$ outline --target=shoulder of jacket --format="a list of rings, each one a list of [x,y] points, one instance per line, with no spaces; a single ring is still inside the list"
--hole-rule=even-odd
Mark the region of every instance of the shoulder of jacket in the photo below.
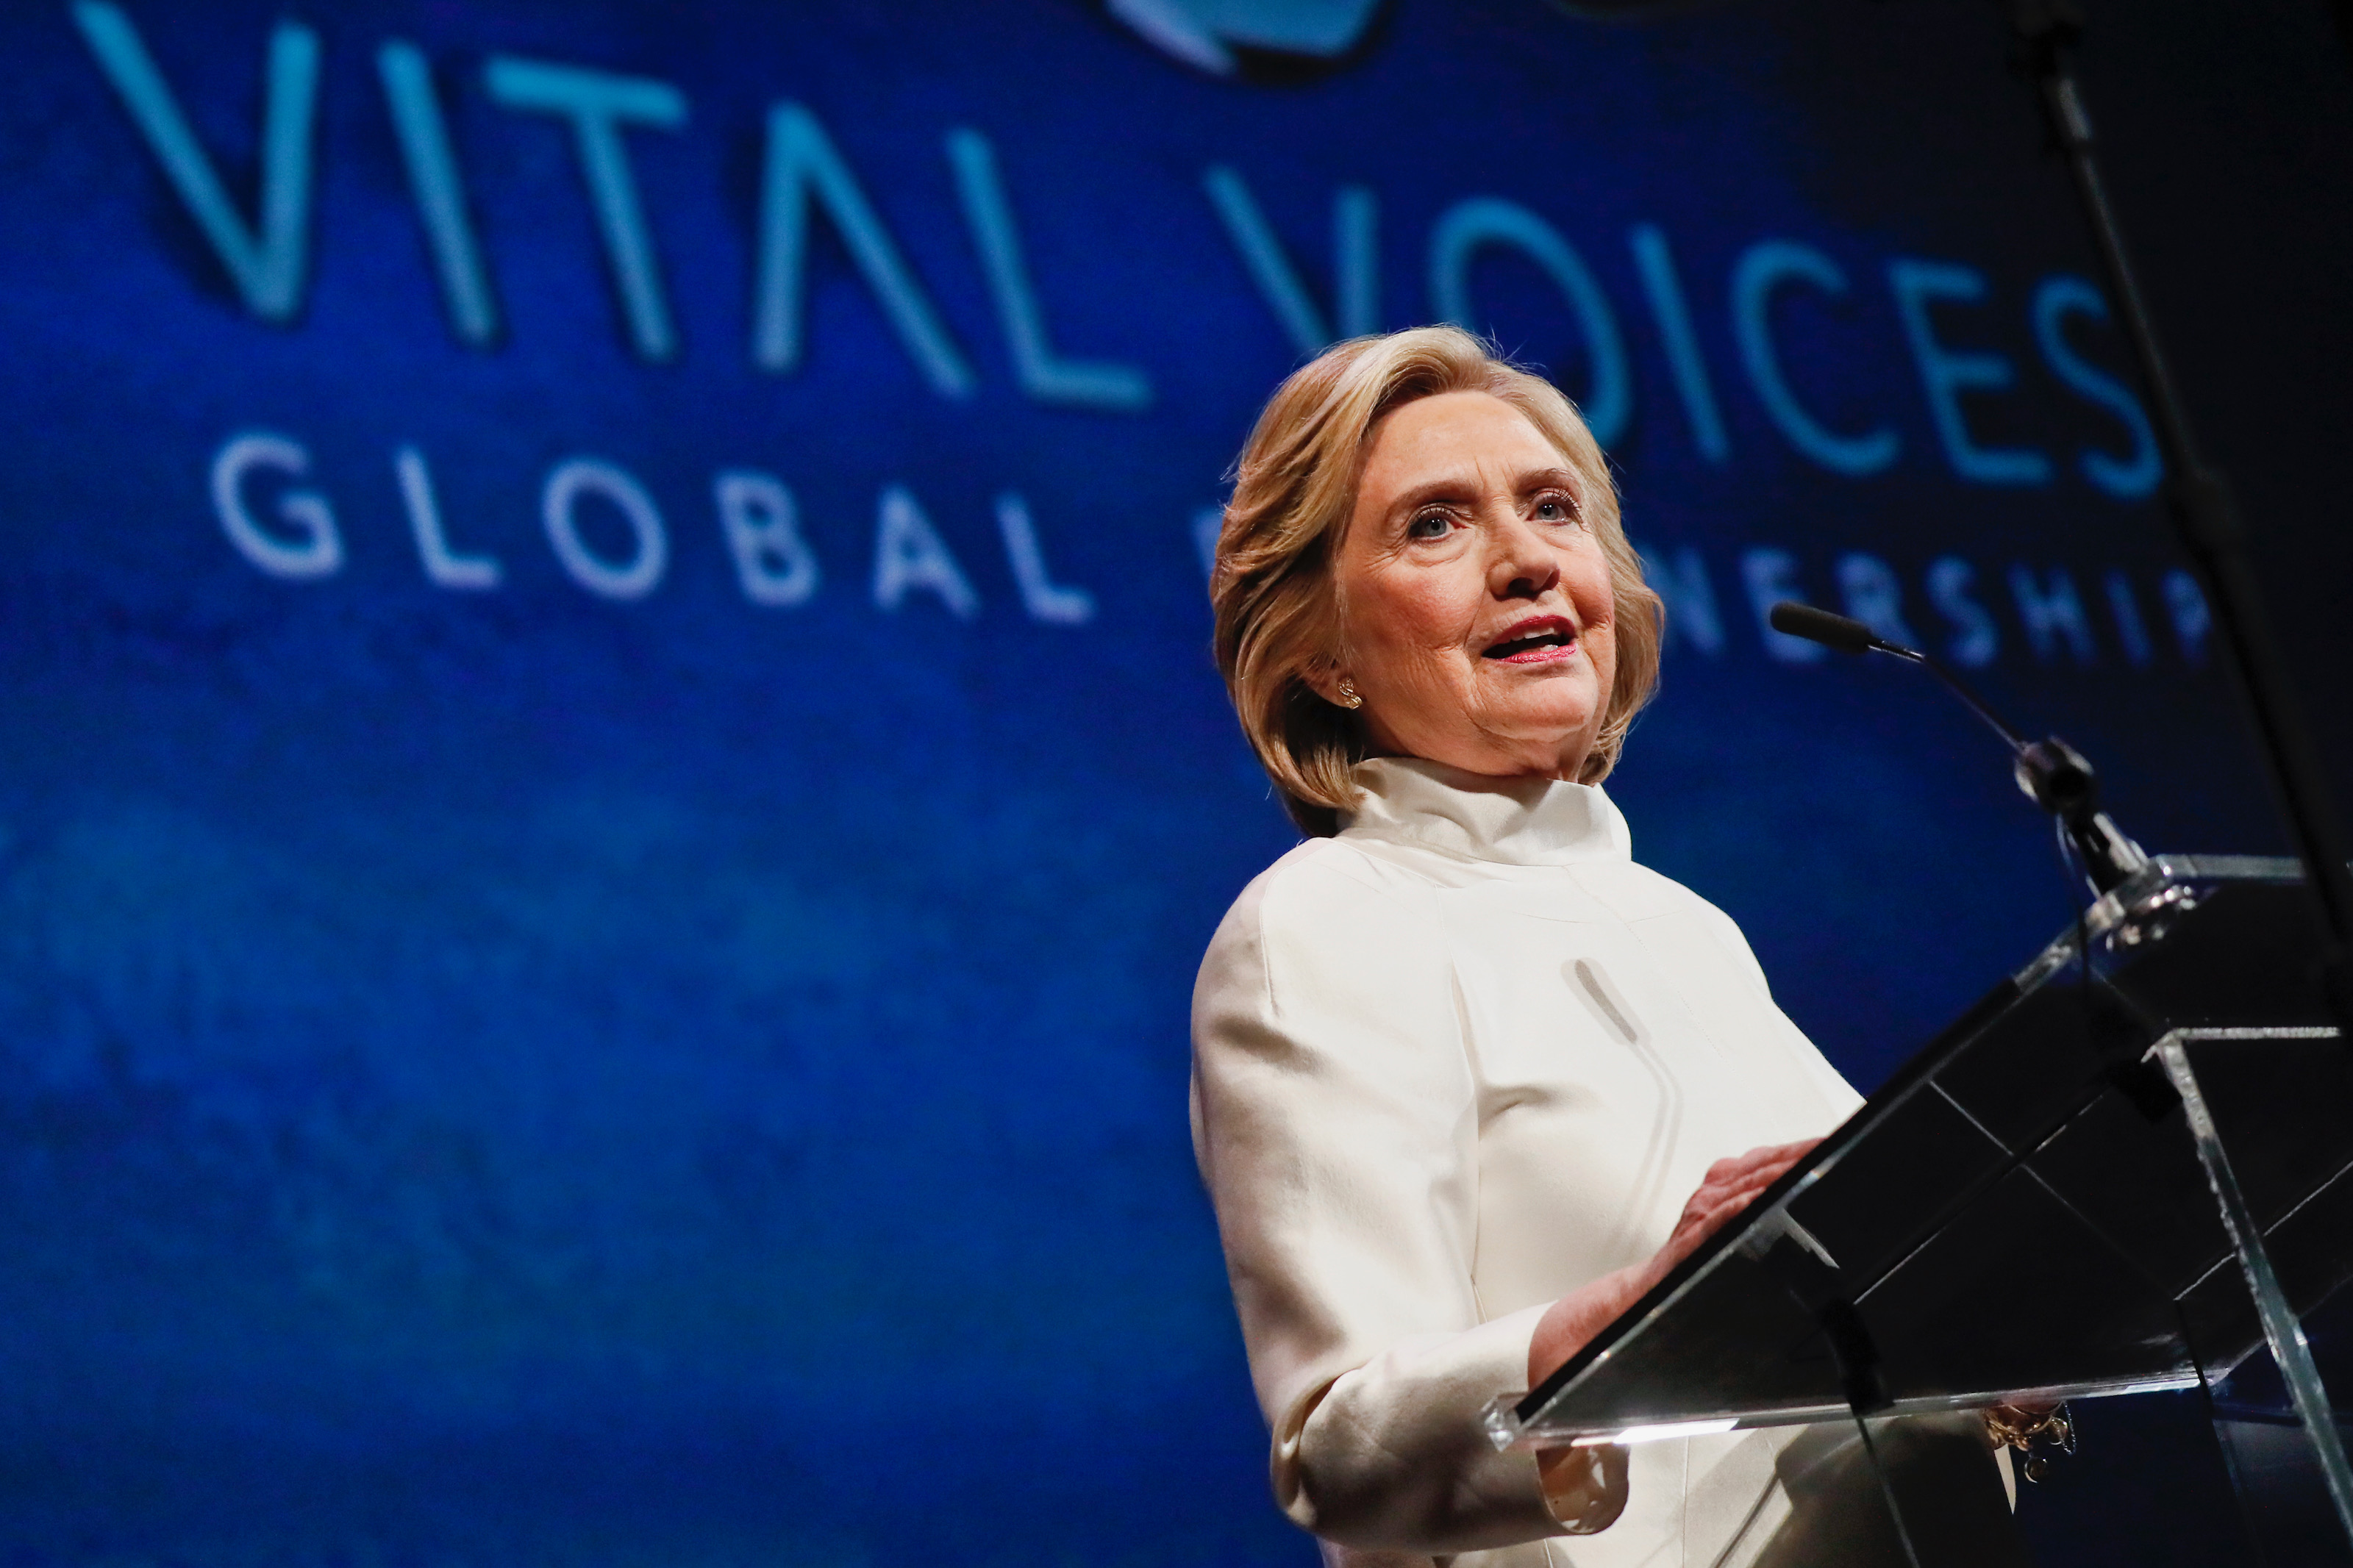
[[[1743,930],[1732,916],[1704,896],[1673,879],[1637,863],[1628,862],[1632,874],[1625,880],[1628,891],[1621,915],[1631,922],[1667,916],[1689,919],[1713,936],[1745,976],[1769,998],[1769,984]]]
[[[1429,879],[1338,837],[1304,840],[1277,860],[1247,887],[1237,905],[1254,902],[1260,921],[1281,921],[1302,915],[1323,920],[1337,903],[1380,919],[1379,914],[1425,916],[1434,910],[1428,898],[1436,886]]]
[[[1587,890],[1616,909],[1621,917],[1632,923],[1668,915],[1696,914],[1707,919],[1725,919],[1714,904],[1681,882],[1641,863],[1629,859],[1590,864],[1578,868],[1577,879]]]
[[[1720,925],[1736,933],[1739,928],[1732,917],[1708,898],[1672,878],[1645,867],[1638,867],[1638,870],[1660,896],[1697,915],[1709,923]]]
[[[1301,934],[1320,934],[1345,929],[1418,927],[1438,917],[1431,882],[1334,837],[1301,842],[1250,882],[1228,911],[1210,943],[1208,963]]]

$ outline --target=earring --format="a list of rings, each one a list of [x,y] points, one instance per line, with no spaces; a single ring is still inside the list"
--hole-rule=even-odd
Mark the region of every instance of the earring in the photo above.
[[[1361,709],[1363,700],[1355,688],[1350,679],[1344,677],[1339,680],[1340,705],[1351,710]]]

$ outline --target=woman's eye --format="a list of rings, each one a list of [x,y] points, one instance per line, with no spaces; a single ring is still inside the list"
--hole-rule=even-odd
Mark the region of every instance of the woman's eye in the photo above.
[[[1565,498],[1554,496],[1542,498],[1536,502],[1535,514],[1539,520],[1552,521],[1574,521],[1577,514],[1574,505]]]
[[[1415,518],[1408,526],[1409,538],[1419,540],[1432,540],[1444,537],[1452,528],[1452,521],[1445,513],[1426,513]]]

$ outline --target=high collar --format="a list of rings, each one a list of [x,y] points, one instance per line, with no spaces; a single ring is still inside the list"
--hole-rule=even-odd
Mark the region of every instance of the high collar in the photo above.
[[[1427,848],[1460,858],[1526,866],[1549,866],[1631,859],[1630,835],[1623,817],[1600,787],[1537,778],[1499,779],[1471,773],[1423,759],[1388,757],[1358,763],[1351,776],[1363,791],[1356,810],[1342,818],[1341,837],[1369,838]]]

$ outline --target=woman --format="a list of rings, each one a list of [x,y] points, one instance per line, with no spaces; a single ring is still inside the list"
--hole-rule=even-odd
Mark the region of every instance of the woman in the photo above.
[[[1622,531],[1603,457],[1563,395],[1450,328],[1345,342],[1293,375],[1270,402],[1240,459],[1213,574],[1217,658],[1244,728],[1292,816],[1311,837],[1250,885],[1219,928],[1201,968],[1194,1008],[1196,1147],[1217,1208],[1257,1391],[1273,1430],[1272,1482],[1284,1511],[1350,1563],[1452,1557],[1464,1568],[1797,1560],[1785,1434],[1757,1432],[1615,1448],[1495,1454],[1478,1415],[1555,1369],[1853,1110],[1859,1098],[1778,1010],[1737,927],[1698,896],[1632,862],[1626,824],[1600,788],[1657,679],[1662,610]]]

